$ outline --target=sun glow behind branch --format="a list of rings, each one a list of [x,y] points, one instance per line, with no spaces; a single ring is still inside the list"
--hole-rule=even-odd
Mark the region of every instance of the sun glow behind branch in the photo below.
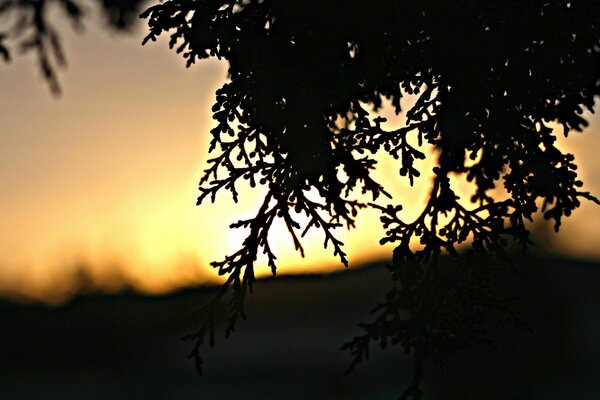
[[[0,77],[0,107],[0,184],[4,190],[0,208],[0,294],[60,303],[78,291],[117,291],[131,288],[152,294],[218,280],[208,264],[240,246],[245,232],[227,228],[230,223],[253,215],[260,200],[260,190],[240,189],[240,201],[237,205],[224,193],[217,203],[196,207],[197,183],[207,155],[210,108],[215,92],[225,78],[225,65],[205,61],[189,70],[164,46],[139,47],[141,35],[118,41],[92,29],[80,40],[66,34],[71,66],[64,76],[64,98],[51,101],[42,83],[31,78],[37,73],[31,60],[16,60]],[[278,222],[271,233],[272,244],[278,258],[279,273],[331,272],[344,269],[328,250],[323,249],[323,237],[317,231],[304,238],[306,259],[297,254],[284,226]],[[408,220],[418,215],[431,187],[431,172],[436,156],[426,151],[428,158],[418,164],[422,175],[411,189],[408,180],[398,177],[399,161],[381,155],[375,176],[395,198],[391,201],[404,205],[403,214]],[[594,206],[586,203],[563,225],[559,246],[574,255],[600,258],[596,239],[600,234],[600,214]],[[366,210],[359,215],[356,230],[341,233],[353,267],[373,258],[389,258],[390,248],[378,246],[383,233],[376,211]],[[563,144],[576,154],[587,190],[600,193],[600,159],[596,154],[600,122],[596,116],[585,135],[572,134]],[[389,107],[382,112],[392,127],[403,123],[403,116],[395,117]],[[469,199],[471,187],[458,179],[460,197]],[[263,276],[271,273],[261,259],[256,272]]]

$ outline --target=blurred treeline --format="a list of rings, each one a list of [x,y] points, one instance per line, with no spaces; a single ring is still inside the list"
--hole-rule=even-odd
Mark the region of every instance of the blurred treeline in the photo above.
[[[81,295],[62,307],[0,302],[0,392],[5,399],[187,399],[192,398],[213,399],[394,399],[409,379],[408,361],[399,350],[373,351],[371,359],[349,376],[342,375],[351,358],[339,350],[341,344],[360,332],[356,325],[368,318],[368,311],[387,289],[388,277],[383,262],[364,267],[327,276],[300,276],[261,280],[247,303],[249,319],[239,324],[238,331],[228,340],[217,336],[217,347],[205,350],[206,374],[202,379],[195,374],[193,363],[185,358],[192,345],[179,339],[196,328],[202,311],[200,307],[215,289],[208,287],[193,289],[161,297],[146,297],[128,293],[117,295]],[[426,398],[557,399],[592,399],[600,396],[600,304],[600,264],[539,256],[527,257],[517,274],[511,274],[502,287],[507,295],[522,292],[518,304],[530,331],[505,323],[488,335],[496,350],[480,345],[463,353],[441,369],[429,364],[425,386]]]

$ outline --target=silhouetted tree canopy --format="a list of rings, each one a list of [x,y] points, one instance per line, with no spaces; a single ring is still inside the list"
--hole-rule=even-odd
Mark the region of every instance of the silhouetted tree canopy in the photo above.
[[[529,242],[527,224],[538,210],[559,229],[562,217],[571,215],[583,198],[599,202],[580,187],[573,156],[555,147],[556,133],[550,123],[562,125],[562,135],[585,128],[584,108],[592,112],[596,95],[600,94],[600,1],[515,0],[511,1],[381,1],[171,0],[151,7],[142,14],[151,28],[145,42],[168,32],[171,47],[186,58],[188,65],[211,56],[229,61],[229,81],[217,93],[210,151],[216,153],[200,182],[199,204],[208,199],[214,202],[218,192],[228,191],[237,199],[236,185],[243,179],[268,188],[256,217],[234,223],[231,228],[250,228],[240,250],[213,264],[227,279],[215,302],[231,289],[229,334],[243,309],[243,299],[255,280],[254,265],[259,253],[266,253],[271,271],[276,273],[276,257],[269,246],[268,233],[275,219],[283,219],[298,251],[303,252],[300,238],[308,229],[320,229],[342,263],[347,265],[346,255],[333,229],[342,224],[352,227],[360,208],[379,208],[386,236],[380,241],[396,243],[390,267],[395,286],[375,309],[375,321],[362,325],[365,332],[344,346],[355,356],[352,366],[368,356],[369,342],[399,344],[415,358],[415,377],[403,397],[419,398],[424,359],[443,361],[452,353],[483,339],[483,320],[494,309],[510,315],[510,304],[495,297],[496,277],[490,262],[504,258],[508,238],[526,246]],[[410,142],[411,136],[438,149],[434,183],[422,213],[414,222],[401,219],[402,198],[385,207],[360,202],[351,196],[356,188],[376,199],[388,193],[370,174],[376,166],[374,154],[383,150],[399,160],[399,175],[413,182],[420,174],[414,163],[426,155]],[[415,104],[406,111],[407,125],[387,132],[382,126],[383,118],[370,116],[380,111],[385,97],[399,114],[404,94],[419,95]],[[465,174],[475,187],[470,206],[460,202],[449,181],[449,173]],[[197,342],[191,355],[201,368],[199,347],[208,335],[214,342],[212,305],[200,330],[189,337]],[[443,267],[436,261],[442,253],[457,255],[456,246],[469,240],[469,250],[450,267]],[[490,190],[502,184],[508,197],[490,197]],[[310,218],[303,227],[296,220],[302,213]],[[417,251],[408,245],[417,238],[423,248]],[[471,261],[478,252],[486,256],[484,263]]]
[[[527,224],[539,211],[559,229],[563,216],[569,216],[584,199],[599,201],[581,188],[574,157],[556,147],[556,135],[582,130],[588,124],[582,115],[586,109],[593,113],[594,100],[600,93],[600,0],[411,1],[305,0],[166,0],[141,14],[151,29],[144,43],[168,33],[171,47],[187,59],[188,66],[203,58],[216,57],[229,62],[229,81],[217,91],[210,151],[215,154],[200,182],[199,204],[226,190],[237,200],[236,185],[244,180],[267,189],[255,217],[232,224],[232,228],[246,228],[249,233],[239,250],[212,264],[227,280],[211,303],[199,331],[188,337],[196,342],[191,355],[201,372],[200,347],[205,340],[214,343],[215,305],[226,298],[231,308],[227,336],[244,313],[244,297],[255,281],[254,266],[259,254],[266,254],[271,272],[276,273],[276,256],[269,245],[268,232],[277,218],[286,224],[297,251],[304,253],[300,238],[310,229],[320,230],[336,256],[347,266],[346,252],[334,229],[342,225],[353,227],[359,210],[369,207],[379,209],[386,236],[380,241],[396,243],[390,266],[393,287],[374,310],[374,321],[361,325],[365,332],[344,345],[354,356],[351,368],[368,356],[370,343],[401,345],[414,359],[415,375],[403,397],[420,398],[424,360],[443,362],[458,350],[484,340],[484,323],[490,314],[499,313],[505,318],[515,317],[509,300],[498,298],[495,263],[507,260],[506,246],[513,241],[525,248],[530,242]],[[437,163],[429,197],[419,218],[408,222],[400,216],[403,198],[390,200],[388,206],[358,201],[357,191],[376,199],[389,194],[372,176],[377,151],[385,151],[399,161],[399,176],[412,182],[421,175],[414,162],[427,156],[418,148],[425,142],[436,147]],[[49,3],[59,3],[77,24],[82,14],[75,0],[0,1],[0,11],[16,6],[22,15],[22,47],[37,49],[46,78],[55,81],[49,58],[50,48],[59,63],[63,57],[53,30],[44,22],[42,9]],[[138,2],[102,2],[113,26],[126,27]],[[406,112],[406,125],[398,129],[385,130],[380,112],[387,98],[398,113]],[[464,173],[475,189],[469,202],[459,202],[448,175]],[[401,110],[401,98],[408,94],[418,98],[409,109]],[[502,185],[507,197],[491,196],[490,191]],[[454,254],[453,262],[438,262],[440,254]],[[467,241],[469,250],[459,255],[456,246]],[[297,222],[299,214],[309,217],[305,227]],[[417,250],[409,245],[417,240],[422,246]],[[0,40],[0,53],[8,55]]]

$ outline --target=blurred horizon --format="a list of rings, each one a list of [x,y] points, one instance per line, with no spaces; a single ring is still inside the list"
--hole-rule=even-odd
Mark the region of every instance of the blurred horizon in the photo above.
[[[214,60],[202,61],[186,70],[183,59],[168,47],[166,40],[140,46],[145,31],[144,22],[138,23],[130,34],[107,32],[96,17],[87,22],[84,34],[76,34],[67,26],[60,29],[69,65],[58,73],[63,92],[59,99],[52,98],[33,54],[19,55],[9,64],[0,63],[0,184],[4,190],[0,208],[0,296],[61,303],[83,286],[107,292],[129,289],[152,295],[219,280],[209,263],[220,259],[240,245],[244,232],[230,231],[228,225],[253,213],[261,191],[242,188],[238,205],[225,195],[214,203],[196,207],[197,187],[207,157],[214,91],[226,80],[226,64]],[[559,235],[546,232],[552,228],[543,223],[533,228],[542,247],[564,257],[600,261],[600,208],[587,201],[571,217],[564,219]],[[283,226],[274,226],[273,245],[279,258],[279,274],[324,273],[344,269],[328,250],[323,248],[320,234],[305,237],[306,260],[296,254]],[[600,196],[600,158],[595,153],[600,144],[600,117],[585,114],[591,124],[582,135],[573,131],[566,140],[559,137],[562,148],[575,154],[585,190]],[[376,213],[368,210],[359,218],[357,230],[340,233],[353,266],[389,257],[391,248],[378,245],[383,233]],[[412,188],[397,175],[398,164],[383,158],[376,174],[405,209],[405,216],[415,215],[427,194],[430,178],[426,172]],[[421,172],[429,171],[434,156],[421,163]],[[260,277],[270,274],[260,261],[256,269]],[[469,192],[467,182],[457,182],[462,194]],[[385,112],[391,123],[401,123],[401,118]]]
[[[187,359],[193,343],[179,340],[182,336],[198,329],[200,305],[205,303],[217,288],[186,290],[160,297],[146,297],[136,294],[79,296],[63,307],[12,304],[0,299],[0,318],[10,322],[0,326],[0,390],[6,399],[187,399],[197,397],[204,399],[256,398],[265,399],[351,399],[396,398],[410,378],[410,360],[400,347],[391,346],[384,350],[374,344],[369,359],[349,375],[343,374],[352,359],[348,352],[340,351],[340,345],[362,331],[356,324],[365,321],[373,305],[388,289],[389,273],[382,265],[372,264],[363,269],[324,276],[299,276],[260,280],[253,295],[246,299],[247,320],[240,320],[235,334],[225,340],[224,327],[227,315],[218,314],[215,348],[203,349],[205,373],[201,380],[195,373],[192,360]],[[600,360],[597,287],[600,282],[599,264],[532,257],[532,262],[518,274],[512,274],[504,285],[503,297],[519,290],[518,309],[531,331],[508,322],[498,326],[495,316],[490,316],[490,331],[487,337],[495,346],[475,345],[448,361],[443,370],[434,363],[427,363],[423,399],[537,398],[584,399],[598,398],[600,387],[597,378]]]

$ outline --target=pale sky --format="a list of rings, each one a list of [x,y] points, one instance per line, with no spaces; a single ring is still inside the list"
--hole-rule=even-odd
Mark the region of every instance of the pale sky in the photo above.
[[[0,294],[55,301],[66,299],[78,288],[77,277],[84,275],[97,288],[114,291],[126,286],[153,293],[214,280],[215,276],[208,263],[237,248],[243,236],[228,229],[229,223],[252,215],[261,193],[245,191],[242,202],[236,205],[224,194],[218,204],[196,207],[197,186],[206,158],[214,92],[226,79],[226,66],[215,61],[204,61],[186,70],[183,60],[162,41],[141,47],[142,29],[127,36],[115,35],[88,24],[85,35],[77,36],[66,30],[64,36],[69,66],[59,73],[64,95],[56,99],[51,96],[38,71],[34,55],[19,56],[10,64],[0,63],[0,185],[2,192],[0,203]],[[585,203],[572,217],[565,220],[560,234],[553,238],[556,250],[572,257],[600,260],[600,207]],[[315,235],[307,239],[308,257],[304,260],[294,254],[291,242],[279,227],[273,238],[279,256],[282,273],[334,270],[342,268],[329,252],[321,250],[323,237]],[[564,143],[565,148],[576,155],[587,190],[600,195],[600,119],[594,115],[591,126],[583,135],[573,133]],[[376,213],[370,211],[359,219],[359,230],[342,234],[354,266],[374,257],[387,258],[390,249],[381,249],[378,242],[383,234]],[[413,190],[395,178],[398,167],[386,161],[377,174],[390,184],[396,200],[407,206],[407,214],[418,212],[429,186],[428,177],[421,178]],[[269,271],[259,264],[256,269],[264,276]]]

